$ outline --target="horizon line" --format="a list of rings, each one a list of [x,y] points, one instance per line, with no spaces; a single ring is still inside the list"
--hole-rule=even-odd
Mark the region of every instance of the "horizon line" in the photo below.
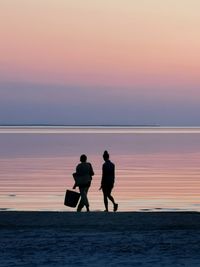
[[[74,126],[76,125],[70,126],[57,126],[59,125],[54,126],[50,125],[46,126],[38,125],[39,126],[31,125],[25,125],[21,126],[14,125],[10,126],[0,126],[0,134],[98,134],[96,133],[103,134],[200,134],[200,126],[191,127],[179,126],[170,126],[172,127],[166,126],[127,126],[98,126]]]

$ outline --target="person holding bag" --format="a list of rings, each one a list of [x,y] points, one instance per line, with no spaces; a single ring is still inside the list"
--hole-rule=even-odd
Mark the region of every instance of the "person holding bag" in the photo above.
[[[80,212],[85,205],[87,212],[89,212],[89,203],[87,195],[90,185],[91,185],[92,177],[94,174],[94,172],[91,163],[87,162],[87,156],[84,154],[80,156],[80,162],[82,162],[78,164],[76,168],[76,171],[73,175],[75,182],[73,189],[75,189],[78,185],[80,191],[81,199],[77,208],[77,211]]]

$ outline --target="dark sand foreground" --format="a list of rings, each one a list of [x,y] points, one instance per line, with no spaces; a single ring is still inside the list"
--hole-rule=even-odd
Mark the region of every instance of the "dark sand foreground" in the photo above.
[[[3,211],[0,214],[0,267],[17,266],[110,266],[192,266],[200,266],[200,213],[194,212],[121,212],[115,213],[93,212],[88,213],[64,212],[25,212]]]

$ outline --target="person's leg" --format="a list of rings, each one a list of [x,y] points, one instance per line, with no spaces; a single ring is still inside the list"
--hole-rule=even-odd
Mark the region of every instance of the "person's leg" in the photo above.
[[[84,193],[85,201],[85,205],[88,212],[89,210],[89,203],[87,195],[89,188],[89,186],[85,187],[84,189],[85,195]]]
[[[104,188],[101,190],[103,191],[104,203],[105,207],[105,211],[108,211],[108,203],[107,194],[107,190],[108,189]]]
[[[110,195],[108,195],[109,200],[113,203],[114,206],[115,203],[114,198]]]
[[[111,196],[112,186],[108,186],[110,187],[107,187],[107,196],[110,201],[114,204],[115,202],[113,197]]]
[[[84,206],[82,198],[81,199],[78,205],[77,210],[77,211],[81,211]]]
[[[88,200],[87,195],[89,188],[90,187],[80,187],[79,189],[80,191],[81,199],[77,209],[77,211],[81,211],[84,206],[86,206],[87,211],[89,211],[89,204]]]
[[[77,208],[77,211],[81,211],[84,206],[84,189],[83,191],[84,188],[83,187],[79,187],[80,195],[81,195],[81,199]]]
[[[112,188],[114,187],[110,187],[108,191],[108,196],[107,196],[109,200],[113,203],[113,210],[116,211],[117,211],[118,207],[118,205],[119,204],[115,203],[115,201],[112,195],[111,196]]]

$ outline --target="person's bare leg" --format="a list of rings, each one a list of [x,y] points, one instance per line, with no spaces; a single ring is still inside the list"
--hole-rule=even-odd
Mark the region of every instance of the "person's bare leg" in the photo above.
[[[108,195],[109,201],[110,199],[113,204],[113,211],[117,211],[118,207],[118,206],[117,202],[116,204],[114,199],[110,194],[109,197]]]
[[[107,195],[106,191],[103,191],[104,201],[105,211],[108,212],[108,202]]]
[[[85,204],[85,195],[84,188],[83,187],[79,187],[80,195],[81,195],[81,199],[77,208],[77,212],[78,210],[80,212],[84,206]]]

